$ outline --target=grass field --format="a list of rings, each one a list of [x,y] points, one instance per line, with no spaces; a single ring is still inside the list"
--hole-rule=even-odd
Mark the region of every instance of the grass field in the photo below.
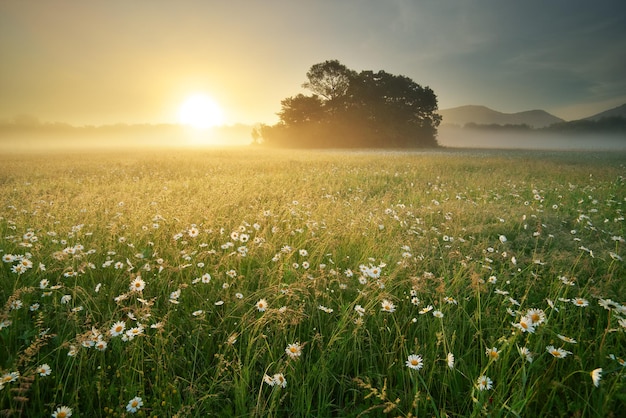
[[[147,416],[154,417],[417,416],[456,417],[479,416],[620,416],[626,406],[626,249],[626,153],[448,151],[417,153],[369,152],[289,152],[232,149],[208,150],[1,155],[0,169],[0,416]]]

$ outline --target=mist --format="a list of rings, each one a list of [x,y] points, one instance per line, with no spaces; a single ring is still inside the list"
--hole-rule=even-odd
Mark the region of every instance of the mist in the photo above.
[[[500,131],[461,128],[450,126],[439,127],[437,140],[441,146],[449,148],[511,149],[581,151],[626,151],[626,136],[618,134],[588,133],[562,134],[532,131],[528,132]]]

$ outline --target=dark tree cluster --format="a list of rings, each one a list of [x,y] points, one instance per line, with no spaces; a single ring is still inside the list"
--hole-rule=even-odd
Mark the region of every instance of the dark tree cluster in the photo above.
[[[594,120],[584,119],[554,124],[542,129],[545,131],[560,133],[574,134],[578,133],[583,134],[594,133],[617,134],[623,135],[626,131],[626,118],[617,116],[605,117],[598,120]]]
[[[311,96],[300,94],[282,100],[278,123],[272,126],[262,125],[255,128],[252,134],[254,140],[270,146],[313,148],[345,148],[360,147],[395,148],[438,147],[436,137],[441,118],[437,113],[437,97],[429,87],[423,87],[407,77],[390,74],[384,71],[362,71],[358,73],[348,68],[335,59],[311,66],[306,75],[308,81],[302,85],[312,92]]]

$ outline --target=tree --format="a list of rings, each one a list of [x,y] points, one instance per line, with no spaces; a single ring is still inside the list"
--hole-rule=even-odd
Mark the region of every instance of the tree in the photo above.
[[[281,122],[286,125],[298,125],[310,122],[319,122],[323,117],[323,113],[322,102],[318,96],[306,96],[302,94],[298,94],[297,96],[287,98],[281,101],[281,110],[278,114]]]
[[[350,84],[350,80],[353,78],[355,73],[337,60],[327,60],[325,62],[313,65],[306,74],[308,81],[301,85],[305,88],[329,101],[338,99],[346,95]]]
[[[269,145],[307,147],[430,147],[437,146],[436,133],[442,117],[437,114],[437,97],[429,87],[423,87],[407,77],[390,74],[384,71],[364,71],[357,73],[336,60],[330,60],[312,66],[306,74],[308,81],[302,85],[312,91],[311,97],[301,94],[281,100],[280,123],[263,132],[263,141]]]

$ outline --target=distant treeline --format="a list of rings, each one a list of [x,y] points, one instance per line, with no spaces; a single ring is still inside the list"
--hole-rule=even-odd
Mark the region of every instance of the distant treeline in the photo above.
[[[408,77],[390,74],[384,71],[352,71],[335,59],[311,66],[306,75],[308,81],[302,85],[314,94],[308,95],[299,94],[282,100],[278,123],[272,126],[260,125],[253,129],[252,136],[255,143],[279,147],[312,148],[346,148],[355,147],[406,148],[439,146],[436,139],[437,129],[442,117],[437,114],[437,97],[429,87],[422,87]]]
[[[612,134],[626,134],[626,118],[620,117],[606,117],[597,120],[585,119],[557,123],[541,128],[534,128],[526,124],[507,124],[503,125],[497,124],[486,124],[466,123],[463,127],[464,129],[497,131],[528,132],[562,133],[565,134],[589,134],[593,133]]]

